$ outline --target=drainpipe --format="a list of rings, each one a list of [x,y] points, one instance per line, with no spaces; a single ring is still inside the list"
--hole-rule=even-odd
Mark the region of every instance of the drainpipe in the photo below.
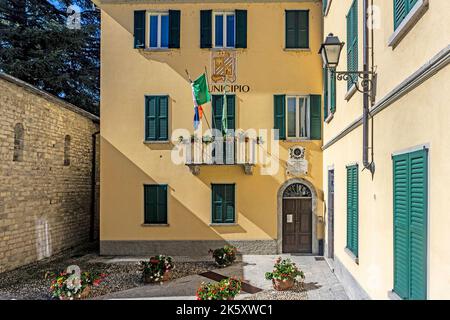
[[[97,136],[100,132],[99,131],[92,134],[92,151],[91,174],[91,192],[90,215],[90,240],[91,242],[95,240],[95,223],[96,201],[96,159],[97,147],[96,149]]]
[[[373,159],[369,163],[369,112],[370,96],[368,91],[363,94],[363,163],[364,169],[368,169],[371,173],[373,178],[375,171],[375,165]],[[369,78],[369,39],[368,16],[368,0],[363,0],[363,61],[364,81],[368,82]]]

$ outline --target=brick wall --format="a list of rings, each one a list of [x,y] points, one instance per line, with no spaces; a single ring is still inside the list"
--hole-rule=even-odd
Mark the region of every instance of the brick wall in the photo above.
[[[92,135],[99,130],[98,118],[9,76],[2,74],[0,78],[0,273],[50,256],[68,248],[80,245],[89,241],[91,222],[91,209]],[[14,128],[17,123],[22,123],[24,130],[22,161],[13,161],[14,147]],[[70,165],[64,165],[64,143],[66,135],[70,135]],[[94,225],[98,228],[97,217]]]

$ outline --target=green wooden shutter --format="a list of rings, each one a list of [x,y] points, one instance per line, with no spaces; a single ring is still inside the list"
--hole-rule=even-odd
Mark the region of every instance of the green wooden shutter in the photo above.
[[[310,139],[313,140],[320,140],[322,139],[321,134],[322,123],[321,110],[321,101],[322,97],[319,95],[311,95],[310,98]]]
[[[336,76],[334,73],[330,73],[330,86],[329,90],[330,100],[330,111],[333,115],[335,113],[336,109]]]
[[[164,141],[168,140],[168,106],[169,100],[167,96],[160,96],[162,97],[158,97],[159,102],[158,117],[158,140]]]
[[[358,71],[358,5],[356,0],[354,1],[348,13],[347,18],[347,63],[349,71]],[[353,75],[349,78],[348,83],[348,90],[352,87],[354,81],[356,81],[356,76]]]
[[[298,43],[298,48],[309,48],[309,11],[303,10],[298,12]]]
[[[427,173],[428,167],[427,150],[420,150],[409,155],[410,171],[410,186],[409,190],[410,212],[410,227],[409,225],[410,238],[410,299],[417,300],[426,300],[427,284],[426,276],[427,274],[427,208],[428,203],[427,196],[428,192],[427,179],[428,181]]]
[[[397,29],[398,27],[406,16],[407,14],[407,1],[409,0],[394,0],[394,29]]]
[[[275,95],[274,98],[274,128],[275,130],[279,129],[279,139],[281,140],[285,140],[286,138],[286,119],[285,117],[286,109],[285,105],[286,101],[286,96],[284,95]]]
[[[169,48],[180,48],[180,38],[181,18],[181,12],[178,10],[169,10]]]
[[[235,14],[236,16],[236,40],[235,47],[238,48],[247,48],[247,10],[236,10]]]
[[[223,217],[224,215],[224,223],[234,223],[235,221],[235,186],[233,185],[225,185],[225,195],[224,212]]]
[[[408,241],[409,227],[409,156],[405,154],[394,158],[393,162],[393,188],[394,194],[393,198],[394,212],[394,290],[402,299],[407,299],[409,295],[408,291],[409,285],[409,266],[409,245]]]
[[[146,11],[144,10],[140,10],[142,11],[134,11],[134,48],[144,48],[145,46],[145,15]]]
[[[212,128],[215,129],[220,130],[222,133],[222,121],[223,101],[223,95],[213,95],[212,98],[213,117],[212,118]]]
[[[328,4],[328,0],[322,0],[322,8],[324,15],[326,12],[327,6]]]
[[[328,83],[329,77],[328,68],[324,67],[323,70],[323,86],[324,104],[324,122],[328,117],[328,96],[329,92],[328,87]]]
[[[156,223],[163,224],[167,224],[167,186],[157,186],[157,212]]]
[[[419,300],[426,299],[427,291],[427,282],[426,278],[427,274],[427,211],[428,201],[427,197],[428,191],[428,157],[427,150],[422,150],[411,153],[400,155],[393,157],[394,199],[394,290],[401,298]]]
[[[201,10],[200,19],[200,29],[201,37],[200,35],[201,42],[200,47],[203,48],[212,48],[212,10]]]
[[[297,18],[296,11],[286,11],[285,15],[286,23],[286,28],[285,32],[286,40],[286,48],[296,48],[297,44]]]
[[[144,223],[149,224],[167,224],[167,185],[144,185]]]
[[[359,243],[358,239],[359,217],[358,218],[359,210],[358,206],[359,198],[358,175],[358,166],[347,166],[347,248],[358,258],[358,251]]]
[[[212,222],[215,223],[222,223],[223,219],[224,198],[225,192],[225,186],[223,185],[212,185]]]
[[[146,97],[145,118],[145,140],[148,141],[153,141],[157,139],[157,97],[153,96],[148,96],[150,97]]]
[[[235,117],[236,111],[235,101],[236,99],[235,95],[227,95],[227,115],[228,129],[231,130],[235,130],[236,128],[236,121]]]

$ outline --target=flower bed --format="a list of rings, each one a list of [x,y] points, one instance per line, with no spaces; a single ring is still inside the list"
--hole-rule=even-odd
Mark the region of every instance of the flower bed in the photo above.
[[[217,283],[202,283],[196,294],[197,300],[232,300],[239,294],[241,290],[242,284],[241,280],[234,277],[225,279]]]
[[[233,246],[226,245],[222,248],[220,248],[213,250],[209,250],[209,253],[212,253],[212,255],[215,260],[216,264],[220,267],[225,267],[230,265],[236,260],[237,248]]]
[[[268,280],[272,280],[273,285],[275,290],[279,291],[283,291],[291,289],[295,284],[297,282],[303,282],[305,276],[303,272],[289,259],[282,259],[280,256],[276,261],[272,272],[267,272],[264,277]]]
[[[150,257],[149,261],[141,261],[140,264],[143,280],[146,283],[153,283],[160,282],[160,283],[170,280],[171,272],[174,268],[172,257],[161,255]]]

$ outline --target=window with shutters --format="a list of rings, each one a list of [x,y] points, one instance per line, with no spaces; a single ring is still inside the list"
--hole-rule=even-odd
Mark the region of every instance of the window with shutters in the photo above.
[[[144,224],[168,224],[167,214],[168,200],[167,185],[144,185]]]
[[[429,8],[429,0],[393,0],[393,19],[394,31],[388,40],[388,46],[395,48],[399,43],[406,35],[416,24]]]
[[[285,45],[286,49],[309,49],[309,11],[305,10],[287,10],[285,14],[286,26],[285,34],[286,38],[286,43]]]
[[[149,35],[150,33],[149,46],[151,48],[169,48],[169,12],[159,12],[157,13],[149,13]]]
[[[212,95],[212,108],[213,112],[212,117],[212,129],[216,129],[220,131],[222,135],[233,136],[236,128],[236,95],[226,95],[226,118],[223,117],[224,107],[224,95]],[[223,144],[221,149],[217,144],[213,151],[213,156],[215,160],[215,164],[235,164],[235,145],[234,141],[224,139],[222,137],[215,137],[215,142],[219,144],[222,138]],[[226,126],[226,132],[224,132],[224,123]],[[219,155],[222,153],[223,157]]]
[[[235,184],[212,184],[212,224],[230,224],[235,223]]]
[[[358,165],[347,166],[347,246],[346,246],[349,251],[351,251],[356,258],[358,257],[358,239],[359,235],[358,231],[359,225],[359,196],[358,173]]]
[[[168,141],[169,137],[168,136],[169,122],[168,124],[169,108],[169,96],[146,96],[145,101],[145,141],[149,142],[156,141]]]
[[[234,48],[236,35],[235,12],[213,12],[213,42],[215,48]]]
[[[395,0],[393,1],[394,5],[394,29],[397,29],[412,9],[417,2],[417,0]]]
[[[309,139],[310,135],[310,101],[309,96],[286,96],[286,117],[287,139]]]
[[[348,71],[358,71],[358,4],[357,0],[354,0],[351,6],[346,18],[347,22],[347,67]],[[348,91],[352,88],[353,84],[357,79],[357,75],[353,75],[349,77],[348,84]]]
[[[393,156],[393,183],[394,243],[394,292],[403,299],[418,300],[423,300],[427,298],[427,221],[428,195],[428,150],[422,149],[414,152]]]
[[[323,68],[323,73],[324,95],[324,121],[329,122],[332,118],[336,110],[336,78],[334,74],[327,68]]]

